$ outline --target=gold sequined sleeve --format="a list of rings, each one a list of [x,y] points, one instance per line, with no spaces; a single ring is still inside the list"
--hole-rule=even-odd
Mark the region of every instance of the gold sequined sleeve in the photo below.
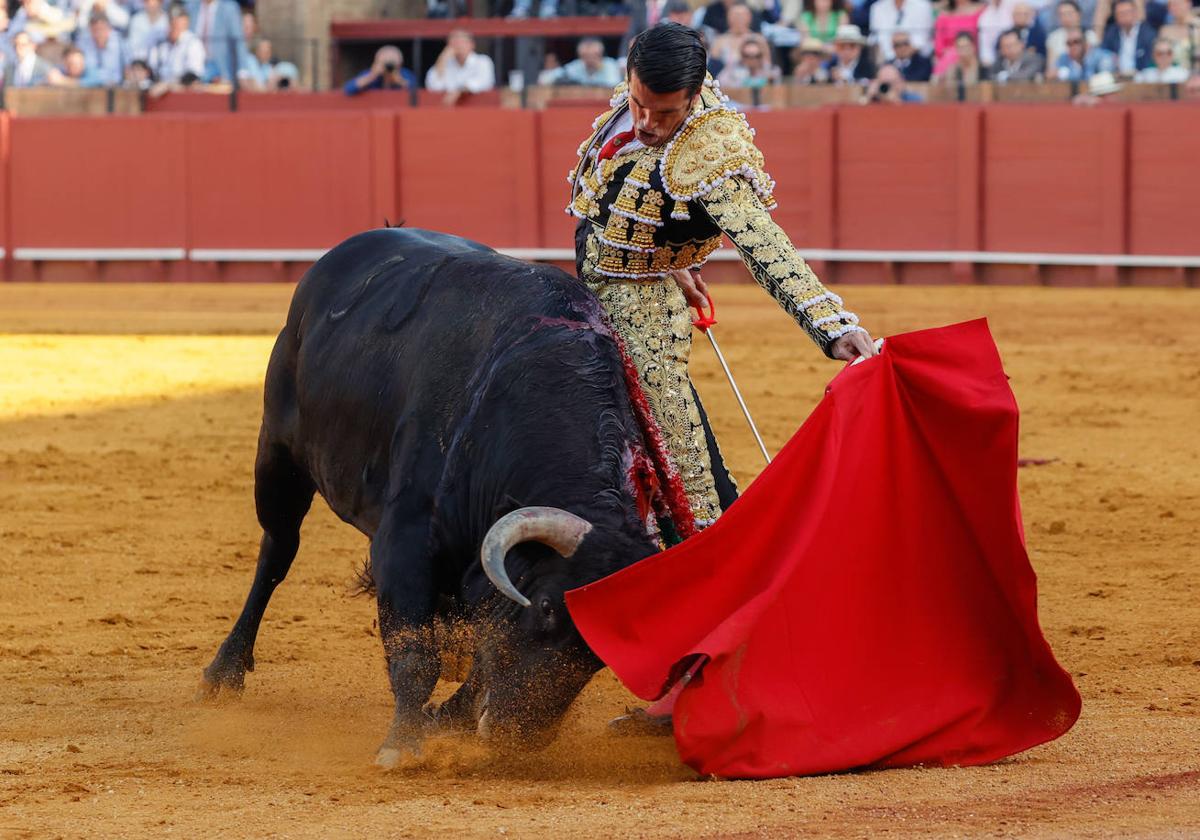
[[[786,234],[774,221],[751,185],[742,177],[734,175],[697,200],[713,221],[735,245],[754,279],[776,299],[828,356],[834,341],[844,334],[859,329],[857,316],[844,310],[841,298],[824,287],[811,269],[798,254]]]

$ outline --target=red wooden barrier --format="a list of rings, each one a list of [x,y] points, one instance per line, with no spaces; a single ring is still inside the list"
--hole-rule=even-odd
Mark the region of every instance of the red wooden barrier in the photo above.
[[[21,257],[27,249],[63,248],[96,249],[129,248],[180,252],[185,248],[186,206],[190,193],[185,172],[185,118],[112,117],[108,118],[48,118],[15,118],[10,121],[11,148],[8,158],[11,235],[7,245],[24,269],[30,264]],[[35,276],[47,279],[86,279],[98,272],[96,266],[83,266],[74,261],[50,259]],[[30,280],[34,275],[19,270],[16,277]],[[145,262],[136,255],[126,262]],[[169,267],[155,265],[156,272]]]
[[[540,200],[536,116],[533,112],[501,110],[443,111],[422,109],[399,115],[400,206],[408,225],[440,230],[472,238],[499,247],[531,247],[540,243]]]
[[[358,109],[344,110],[90,118],[11,118],[0,113],[0,230],[9,278],[288,279],[316,253],[353,233],[391,221],[454,232],[503,248],[570,248],[573,223],[562,211],[569,195],[565,177],[595,114],[589,108],[545,110]],[[902,108],[843,107],[753,114],[751,120],[777,185],[777,219],[803,251],[835,251],[814,265],[827,280],[892,282],[1197,283],[1194,196],[1200,192],[1200,169],[1189,165],[1200,124],[1200,109],[1186,105],[1152,104],[1085,109],[1062,106],[933,106]],[[1062,266],[1025,252],[1078,255],[1181,255],[1190,264],[1089,266],[1090,256]],[[1010,264],[998,264],[976,252],[1017,252]],[[715,262],[712,273],[742,275],[735,264]],[[921,262],[887,252],[940,252]]]

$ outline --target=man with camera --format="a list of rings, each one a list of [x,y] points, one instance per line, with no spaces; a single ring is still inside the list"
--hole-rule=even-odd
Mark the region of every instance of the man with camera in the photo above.
[[[411,71],[403,66],[403,54],[397,46],[385,45],[377,51],[371,68],[348,81],[343,89],[346,94],[352,96],[367,90],[394,90],[398,89],[415,90],[417,86],[417,79]]]

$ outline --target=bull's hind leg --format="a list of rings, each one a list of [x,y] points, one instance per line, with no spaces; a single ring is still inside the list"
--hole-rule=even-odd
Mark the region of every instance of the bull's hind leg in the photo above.
[[[441,663],[433,626],[436,602],[436,593],[429,542],[429,524],[426,516],[404,516],[389,510],[380,529],[373,537],[371,548],[371,572],[376,587],[380,629],[389,679],[395,702],[395,710],[388,734],[377,755],[376,764],[389,769],[419,754],[421,739],[433,722],[423,708],[433,691],[441,671]]]
[[[261,440],[255,470],[255,498],[258,518],[263,530],[255,577],[241,614],[210,665],[205,669],[199,694],[202,699],[216,696],[223,691],[241,692],[244,684],[245,672],[254,670],[253,650],[260,623],[274,590],[285,577],[298,550],[301,524],[310,507],[315,488],[309,475],[296,465],[285,448]]]

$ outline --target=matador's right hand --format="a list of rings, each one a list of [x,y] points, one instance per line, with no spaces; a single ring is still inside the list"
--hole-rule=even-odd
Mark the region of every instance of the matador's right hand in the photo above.
[[[677,284],[681,290],[689,306],[702,310],[707,306],[708,290],[706,284],[702,279],[699,271],[691,269],[680,269],[670,271],[670,276]]]

